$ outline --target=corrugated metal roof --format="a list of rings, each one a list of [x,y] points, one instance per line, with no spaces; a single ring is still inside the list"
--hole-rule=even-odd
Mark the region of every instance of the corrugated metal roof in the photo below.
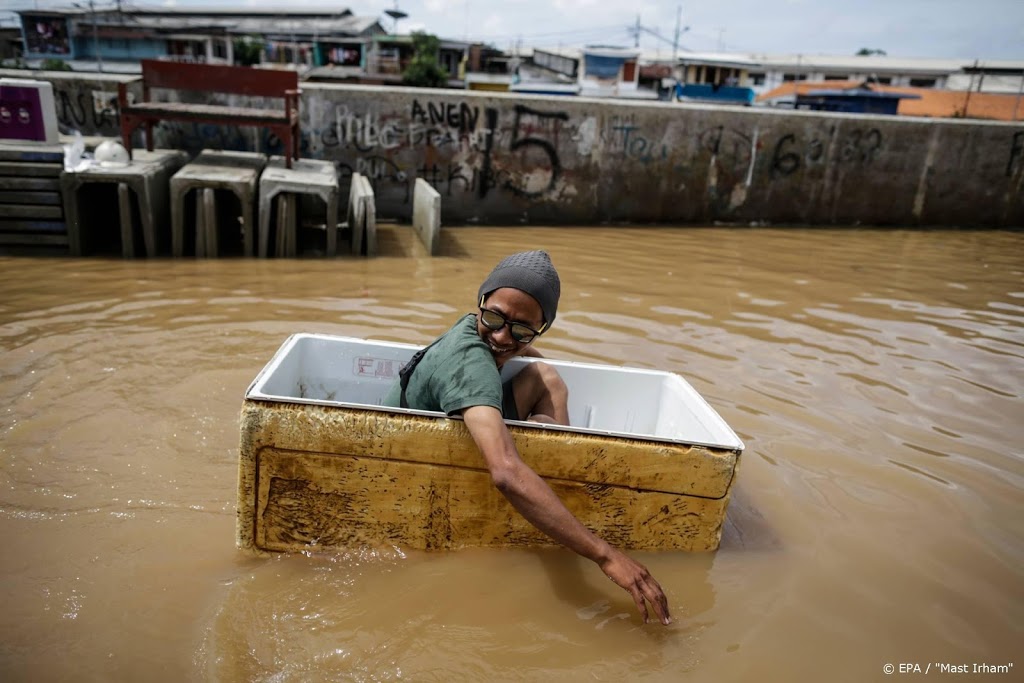
[[[802,95],[812,97],[852,97],[872,99],[921,99],[921,95],[895,92],[882,92],[858,87],[847,89],[826,89],[810,90]]]
[[[901,93],[918,95],[921,99],[904,99],[900,101],[898,113],[905,116],[940,117],[969,117],[1008,121],[1024,119],[1024,102],[1019,101],[1016,95],[957,91],[872,84],[872,88],[879,92]],[[841,83],[830,82],[826,83],[794,82],[785,84],[758,97],[758,102],[767,104],[793,100],[797,94],[804,94],[816,89],[843,87]],[[851,86],[856,86],[857,82],[847,82]]]
[[[161,6],[138,7],[122,10],[124,15],[181,16],[255,16],[259,15],[276,16],[288,15],[293,16],[303,16],[308,18],[319,17],[341,17],[354,15],[350,9],[340,7],[335,10],[327,10],[322,7],[318,8],[304,8],[291,5],[271,6],[244,4],[229,6]]]
[[[554,55],[565,58],[579,60],[581,57],[582,51],[578,48],[533,48],[529,50],[532,53],[541,52]],[[525,54],[525,50],[520,53]]]
[[[1024,71],[1024,60],[991,60],[912,58],[881,56],[782,54],[701,52],[679,51],[678,62],[724,66],[734,68],[812,71],[847,71],[857,73],[870,72],[912,74],[947,74],[973,69],[976,63],[978,69]],[[656,53],[644,52],[643,59],[650,61],[666,61],[665,51]]]
[[[127,10],[121,13],[110,11],[96,14],[98,26],[142,28],[159,32],[208,30],[239,35],[250,34],[286,33],[306,36],[355,35],[384,31],[377,16],[355,16],[347,8],[336,12],[260,8],[225,10],[171,8],[144,10]],[[73,16],[79,18],[89,15],[88,11],[73,9],[47,12],[24,10],[18,14],[37,14]]]
[[[137,28],[161,33],[206,31],[236,35],[280,35],[285,34],[299,37],[360,36],[384,31],[375,17],[353,17],[337,19],[275,18],[253,17],[214,20],[198,17],[183,18],[171,17],[148,17],[123,23],[99,22],[99,26],[113,28]]]
[[[795,55],[751,55],[751,59],[757,59],[761,65],[772,67],[788,67],[803,70],[842,70],[858,72],[872,71],[883,72],[896,72],[947,73],[960,70],[967,62],[959,59],[936,59],[902,58],[883,56],[860,56],[808,55],[799,54]]]

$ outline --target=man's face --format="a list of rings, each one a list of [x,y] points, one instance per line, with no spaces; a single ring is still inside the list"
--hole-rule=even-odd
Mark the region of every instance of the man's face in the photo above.
[[[520,290],[512,288],[500,288],[491,293],[484,302],[483,308],[496,312],[510,322],[522,323],[535,330],[540,330],[544,322],[542,310],[536,299]],[[497,330],[491,330],[483,325],[477,314],[477,331],[482,340],[488,345],[499,368],[509,359],[524,352],[530,344],[516,341],[512,336],[508,324]]]

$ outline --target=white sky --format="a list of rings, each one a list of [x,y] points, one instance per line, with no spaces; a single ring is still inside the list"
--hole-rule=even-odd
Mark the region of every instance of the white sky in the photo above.
[[[662,35],[666,41],[642,32],[641,49],[671,54],[678,6],[682,13],[681,49],[703,52],[718,50],[755,53],[852,55],[861,47],[884,49],[890,56],[947,58],[1024,60],[1024,0],[719,0],[681,3],[667,0],[398,0],[398,7],[410,16],[397,24],[400,32],[422,29],[446,38],[486,41],[507,50],[519,39],[524,46],[550,47],[595,44],[633,46],[633,38],[628,29],[640,17],[641,25]],[[390,31],[392,23],[382,12],[395,6],[395,0],[303,0],[301,7],[349,8],[354,14],[381,16],[383,25]],[[289,6],[287,0],[174,0],[178,6]],[[71,0],[0,0],[0,8],[22,9],[70,6]],[[163,3],[156,0],[122,0],[127,4],[149,6]],[[96,4],[112,5],[114,0],[105,0]]]

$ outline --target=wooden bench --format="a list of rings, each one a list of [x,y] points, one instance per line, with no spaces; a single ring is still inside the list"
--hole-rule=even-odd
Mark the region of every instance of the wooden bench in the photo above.
[[[297,72],[155,60],[142,60],[142,102],[128,103],[127,86],[140,80],[118,84],[122,142],[130,155],[132,150],[132,134],[140,126],[145,126],[146,146],[149,151],[153,150],[152,130],[155,123],[165,119],[219,125],[248,125],[268,128],[282,141],[289,169],[293,158],[299,159],[299,95]],[[218,104],[150,101],[150,89],[159,89],[276,98],[284,99],[281,108],[261,108],[241,107]]]

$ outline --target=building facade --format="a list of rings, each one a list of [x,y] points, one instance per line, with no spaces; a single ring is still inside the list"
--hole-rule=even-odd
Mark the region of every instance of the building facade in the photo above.
[[[214,64],[233,64],[239,61],[234,49],[240,41],[250,41],[259,45],[259,55],[248,63],[308,68],[337,59],[344,63],[365,63],[366,39],[384,32],[376,17],[357,17],[346,9],[333,12],[300,10],[278,10],[255,7],[242,10],[190,10],[173,8],[106,10],[93,12],[83,9],[57,10],[25,10],[19,12],[25,60],[29,66],[41,66],[43,60],[61,60],[72,70],[132,73],[139,71],[139,60],[155,58]]]

